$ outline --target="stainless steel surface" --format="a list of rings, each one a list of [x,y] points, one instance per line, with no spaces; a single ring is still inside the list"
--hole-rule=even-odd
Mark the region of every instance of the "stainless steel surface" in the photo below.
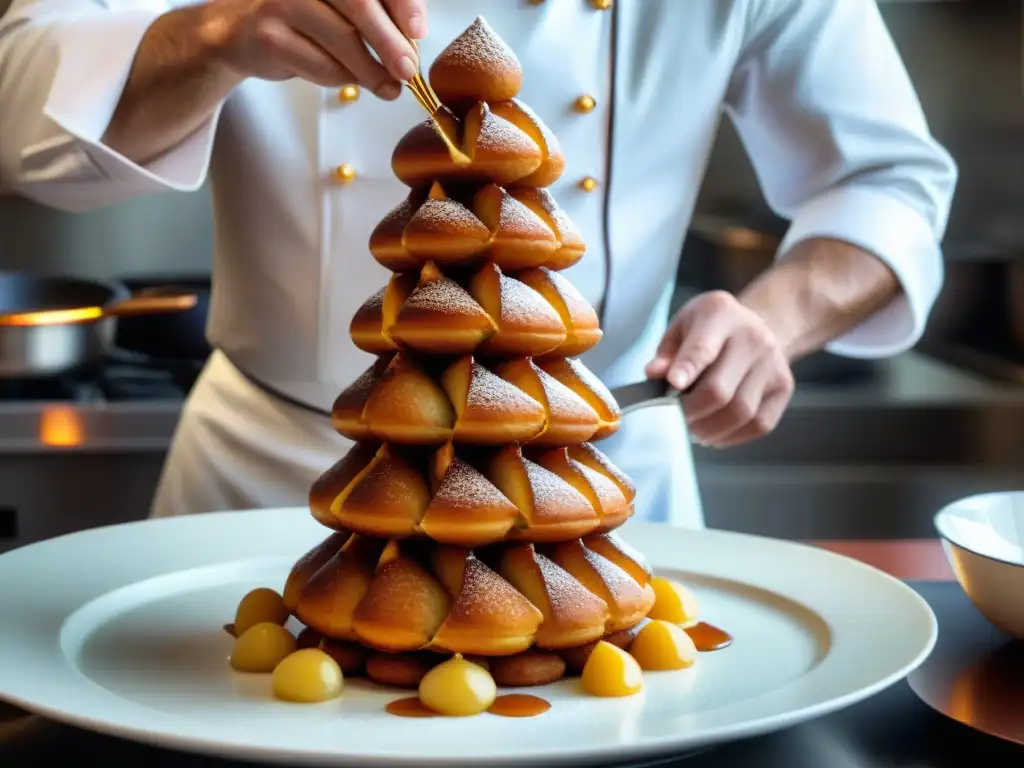
[[[933,537],[932,516],[937,509],[956,499],[979,492],[1024,487],[1024,389],[989,381],[912,352],[885,363],[877,380],[856,386],[800,387],[777,432],[757,442],[722,451],[694,446],[697,474],[708,524],[717,527],[791,538]]]

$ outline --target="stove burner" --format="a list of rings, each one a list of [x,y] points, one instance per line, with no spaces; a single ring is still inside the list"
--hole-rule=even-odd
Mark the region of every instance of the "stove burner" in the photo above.
[[[110,351],[100,366],[72,371],[60,376],[31,379],[0,379],[0,402],[66,402],[87,403],[150,400],[182,400],[194,384],[203,366],[204,361],[182,360],[156,360],[144,355],[120,349]]]

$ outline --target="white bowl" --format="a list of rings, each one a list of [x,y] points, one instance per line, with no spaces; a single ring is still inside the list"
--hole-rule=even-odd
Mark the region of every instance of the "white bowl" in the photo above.
[[[936,514],[934,521],[950,563],[961,585],[978,610],[997,628],[1017,639],[1024,639],[1024,492],[1001,492],[972,496],[950,504]]]

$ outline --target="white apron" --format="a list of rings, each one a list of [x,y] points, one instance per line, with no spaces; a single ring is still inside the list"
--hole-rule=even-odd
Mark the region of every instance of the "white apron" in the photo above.
[[[310,484],[351,446],[351,442],[334,432],[327,418],[276,398],[249,381],[221,352],[214,353],[191,393],[169,453],[151,512],[155,517],[211,511],[305,505]],[[640,409],[625,416],[618,434],[597,444],[619,467],[633,478],[638,488],[635,519],[669,523],[690,527],[703,527],[703,518],[682,411],[673,405]]]

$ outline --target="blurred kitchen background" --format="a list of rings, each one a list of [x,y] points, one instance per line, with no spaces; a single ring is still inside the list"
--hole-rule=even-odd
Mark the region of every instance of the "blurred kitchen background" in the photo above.
[[[935,134],[958,158],[961,180],[945,246],[948,278],[927,338],[916,351],[883,363],[845,361],[822,354],[800,362],[794,404],[776,434],[749,446],[722,452],[697,449],[698,473],[709,525],[782,537],[932,537],[931,516],[945,502],[977,491],[1024,487],[1024,3],[1014,0],[882,0],[881,7],[917,85]],[[145,517],[183,397],[206,352],[201,337],[204,302],[181,316],[122,321],[116,342],[123,351],[96,381],[55,381],[32,387],[0,381],[0,551],[68,531]],[[13,197],[0,197],[0,268],[128,281],[133,288],[174,284],[201,289],[209,283],[212,220],[206,189],[194,194],[152,198],[85,215],[60,214]],[[716,287],[736,290],[767,264],[782,226],[767,210],[740,142],[726,121],[721,130],[679,276],[678,304],[697,291]]]

